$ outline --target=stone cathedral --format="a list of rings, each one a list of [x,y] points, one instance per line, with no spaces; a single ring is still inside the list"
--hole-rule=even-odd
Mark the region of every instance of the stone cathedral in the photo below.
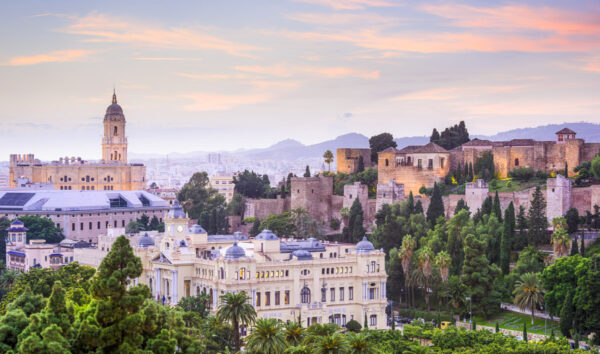
[[[58,160],[47,163],[43,163],[32,154],[20,155],[10,154],[10,187],[18,187],[25,183],[42,184],[53,184],[55,189],[64,190],[144,190],[146,182],[145,180],[146,168],[143,164],[128,163],[127,154],[126,120],[122,108],[117,102],[116,92],[113,92],[112,103],[107,108],[103,121],[102,160],[95,162],[86,161],[79,157],[62,157]]]

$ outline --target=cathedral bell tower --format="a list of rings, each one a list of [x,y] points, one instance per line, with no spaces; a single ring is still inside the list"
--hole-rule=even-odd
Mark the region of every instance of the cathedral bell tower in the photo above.
[[[125,134],[125,129],[126,121],[121,107],[117,102],[116,93],[113,91],[112,104],[107,108],[103,123],[104,127],[104,134],[102,142],[102,158],[105,163],[116,162],[123,163],[127,163],[127,138]]]

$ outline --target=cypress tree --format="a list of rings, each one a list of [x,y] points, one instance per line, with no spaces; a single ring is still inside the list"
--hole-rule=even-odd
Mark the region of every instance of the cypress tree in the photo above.
[[[573,338],[574,349],[579,349],[579,343],[581,339],[580,333],[576,332]]]
[[[523,339],[526,343],[528,341],[528,337],[526,323],[524,323],[523,328]]]
[[[464,199],[461,198],[457,203],[454,213],[454,215],[458,214],[461,210],[465,210],[470,211],[468,206],[464,200]]]
[[[564,175],[564,176],[568,178],[568,164],[569,163],[565,162]]]
[[[250,236],[253,237],[254,237],[259,234],[261,230],[260,227],[261,222],[260,221],[257,217],[254,222],[250,231]]]
[[[509,273],[510,255],[512,247],[513,240],[515,235],[515,215],[513,202],[511,202],[505,211],[504,221],[503,226],[503,230],[500,247],[500,265],[502,271],[505,275]]]
[[[430,138],[430,142],[435,142],[437,143],[440,139],[440,135],[436,128],[434,128],[432,132],[432,134]]]
[[[579,253],[578,245],[577,240],[578,239],[575,239],[571,241],[571,249],[570,256],[573,256]]]
[[[495,333],[499,333],[500,331],[499,324],[500,323],[496,322],[495,327]]]
[[[413,214],[415,212],[414,197],[412,191],[409,192],[408,203],[408,210],[409,214]]]
[[[423,214],[424,212],[424,211],[421,200],[418,200],[416,204],[415,203],[414,214]]]
[[[493,202],[493,212],[496,217],[498,221],[502,222],[503,221],[502,216],[502,212],[498,194],[498,192],[496,191]]]
[[[465,161],[463,172],[463,177],[465,182],[469,182],[468,178],[469,174],[468,165]]]
[[[546,213],[546,202],[542,194],[540,187],[538,186],[533,194],[532,200],[530,204],[528,224],[529,228],[529,233],[528,237],[529,245],[537,246],[547,241],[547,229],[548,223]]]
[[[574,315],[573,308],[572,296],[572,292],[569,292],[566,297],[563,303],[560,313],[559,327],[562,334],[566,337],[570,336],[570,332],[573,326]]]
[[[474,175],[472,162],[469,162],[469,182],[472,182],[474,178]]]
[[[363,172],[365,169],[364,160],[362,155],[360,155],[358,160],[357,173]]]
[[[584,240],[585,236],[582,232],[581,239],[581,243],[579,249],[579,251],[582,257],[585,257],[585,245]]]
[[[493,203],[492,198],[491,196],[488,196],[484,201],[482,204],[481,211],[482,215],[490,215],[492,212]]]
[[[368,326],[367,315],[365,311],[364,316],[364,322],[363,329],[367,330],[368,328]]]
[[[444,215],[444,206],[441,193],[437,183],[434,183],[433,191],[430,203],[428,208],[426,217],[432,227],[434,227],[436,222],[437,218]]]
[[[462,173],[462,164],[459,162],[455,171],[455,179],[456,179],[458,184],[460,184],[463,182]]]
[[[310,169],[308,165],[306,165],[306,167],[305,172],[303,176],[307,178],[307,177],[311,177]]]
[[[477,327],[476,322],[476,321],[474,318],[472,321],[472,330],[475,331],[477,330],[476,325]]]
[[[343,230],[343,237],[345,242],[356,243],[362,239],[366,232],[363,226],[364,216],[362,206],[358,198],[356,198],[353,203],[350,209],[350,213],[349,217],[348,226],[345,226]]]

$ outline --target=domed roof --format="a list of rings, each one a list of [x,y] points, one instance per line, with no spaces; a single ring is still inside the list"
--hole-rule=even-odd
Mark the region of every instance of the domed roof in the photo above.
[[[13,223],[12,221],[10,225],[13,226],[21,226],[25,224],[20,220],[16,219],[18,220],[14,220]]]
[[[107,107],[106,113],[104,119],[104,121],[125,121],[125,119],[122,108],[121,107],[117,102],[116,94],[114,91],[112,100],[112,104]]]
[[[200,225],[196,224],[189,229],[189,233],[194,234],[205,234],[207,233]]]
[[[176,198],[173,204],[173,205],[167,214],[169,218],[185,218],[186,216],[184,212],[177,199]]]
[[[242,257],[245,257],[245,252],[243,248],[239,246],[238,245],[236,241],[231,247],[227,248],[225,255],[225,259],[228,260],[233,260],[238,259]]]
[[[264,229],[254,238],[257,240],[279,240],[279,239],[272,231],[265,229]]]
[[[356,249],[357,253],[369,253],[370,251],[374,251],[375,249],[373,245],[370,241],[367,240],[366,235],[358,244],[357,242]]]
[[[138,248],[146,248],[151,246],[155,246],[155,244],[154,240],[150,237],[149,238],[148,233],[144,233],[146,234],[138,241]]]
[[[233,233],[234,239],[239,241],[240,240],[248,240],[248,236],[245,234],[239,231],[237,231]]]
[[[12,222],[11,223],[9,228],[5,229],[6,231],[13,232],[25,232],[29,230],[24,226],[24,223],[20,220],[17,219]]]
[[[293,252],[292,251],[292,256],[294,256],[299,260],[312,260],[313,258],[311,253],[305,250],[297,250]]]

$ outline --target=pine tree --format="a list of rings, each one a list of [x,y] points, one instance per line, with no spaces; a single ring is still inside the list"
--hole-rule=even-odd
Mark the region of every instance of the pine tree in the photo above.
[[[529,233],[528,237],[529,245],[537,246],[547,241],[547,229],[548,223],[546,215],[546,202],[542,194],[540,187],[538,186],[533,194],[532,200],[530,204],[528,224],[529,228]]]
[[[568,292],[561,309],[560,314],[559,327],[562,334],[567,337],[570,336],[570,332],[573,326],[574,314],[573,309],[572,292]]]
[[[571,241],[571,249],[570,256],[573,256],[579,253],[578,245],[577,240],[578,239],[574,239],[572,240]]]
[[[435,226],[437,218],[444,215],[444,206],[441,193],[437,183],[434,183],[433,193],[431,198],[426,217],[433,229],[434,225]]]
[[[360,155],[358,160],[357,173],[363,172],[365,169],[364,160],[362,155]]]
[[[409,192],[408,203],[408,210],[409,214],[411,214],[415,213],[415,209],[414,198],[412,191]]]
[[[140,258],[135,256],[127,238],[122,235],[116,239],[110,251],[103,260],[98,269],[97,275],[92,284],[91,289],[92,294],[97,300],[97,310],[95,315],[100,331],[99,340],[101,352],[130,352],[137,351],[143,343],[142,328],[143,316],[139,311],[146,298],[150,296],[149,288],[144,285],[130,286],[131,280],[140,276],[142,272],[142,264]]]
[[[499,268],[494,264],[490,264],[486,256],[486,242],[478,239],[474,235],[470,234],[464,238],[464,260],[462,281],[472,292],[471,296],[473,307],[473,312],[481,314],[487,317],[490,314],[498,311],[500,303],[500,295],[496,290],[495,282],[497,277],[501,272]]]
[[[419,214],[424,214],[424,211],[421,200],[418,200],[416,204],[415,203],[414,214],[420,215]]]
[[[510,262],[510,252],[511,254],[513,240],[515,236],[515,215],[513,202],[511,202],[505,211],[502,237],[500,247],[500,264],[503,274],[508,274],[510,270],[509,268]]]
[[[498,194],[498,192],[496,191],[493,202],[493,210],[492,208],[493,213],[496,217],[498,221],[502,222],[503,221],[502,216],[502,212]]]
[[[308,165],[306,165],[305,174],[304,172],[304,177],[311,177],[310,169]]]

